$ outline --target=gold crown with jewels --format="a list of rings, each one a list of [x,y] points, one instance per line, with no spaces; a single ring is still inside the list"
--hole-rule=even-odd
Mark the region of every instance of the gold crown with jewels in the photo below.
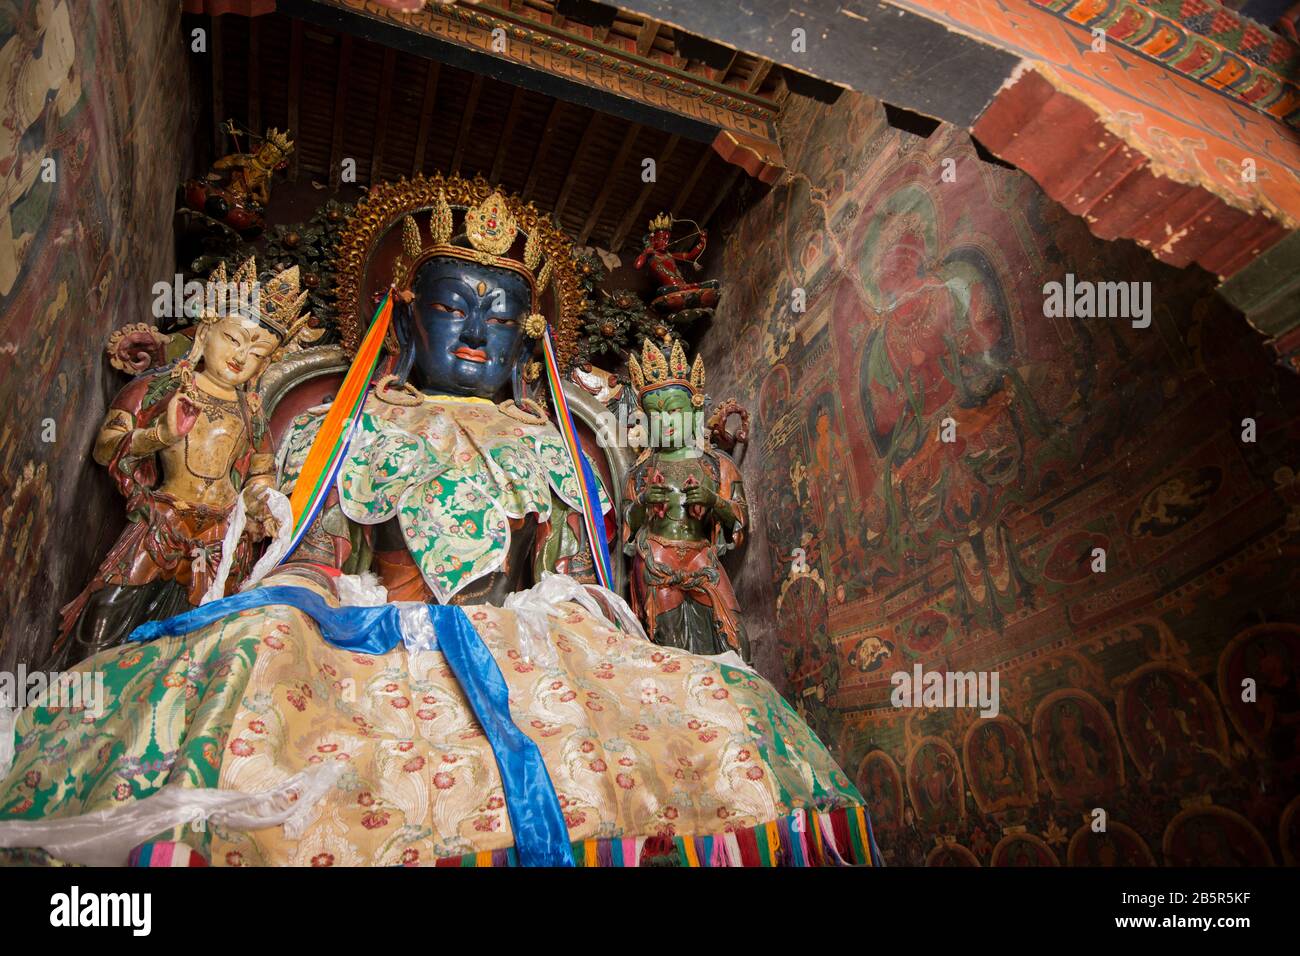
[[[294,144],[288,137],[288,130],[282,132],[273,127],[267,129],[264,139],[264,142],[271,145],[280,152],[282,156],[287,156],[294,150]]]
[[[446,256],[473,260],[485,265],[509,270],[524,276],[530,286],[535,308],[539,289],[544,289],[551,276],[552,260],[544,256],[540,238],[536,232],[527,234],[521,256],[517,258],[508,255],[521,231],[518,221],[504,197],[498,190],[494,190],[483,200],[465,209],[462,217],[463,237],[469,248],[453,242],[457,211],[448,201],[444,191],[439,190],[429,211],[428,226],[430,242],[425,244],[422,229],[414,214],[409,213],[402,218],[402,252],[394,264],[394,284],[399,288],[407,287],[421,265],[433,258]],[[546,326],[545,317],[533,311],[523,323],[525,333],[534,338],[541,338]]]
[[[390,283],[403,292],[425,260],[440,255],[470,260],[518,272],[533,286],[533,313],[524,323],[526,333],[540,334],[550,327],[562,369],[570,366],[579,353],[579,341],[586,304],[584,291],[574,263],[572,241],[553,220],[516,195],[507,194],[483,178],[435,175],[374,183],[355,207],[341,231],[332,258],[336,273],[336,305],[343,348],[354,353],[370,321],[378,298]]]
[[[283,349],[304,335],[311,318],[311,312],[300,312],[310,293],[300,287],[300,274],[297,265],[282,270],[268,279],[259,281],[256,259],[251,256],[228,277],[225,261],[219,263],[208,277],[202,309],[198,318],[200,324],[209,325],[232,315],[239,315],[256,322],[276,336]]]
[[[698,408],[704,405],[705,366],[702,356],[698,355],[688,367],[685,351],[680,340],[675,341],[668,355],[647,338],[643,343],[640,362],[635,353],[629,354],[629,374],[638,398],[652,391],[671,386],[683,387],[691,394],[692,404]]]

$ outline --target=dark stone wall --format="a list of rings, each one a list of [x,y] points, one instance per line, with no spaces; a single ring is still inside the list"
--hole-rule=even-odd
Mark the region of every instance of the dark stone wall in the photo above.
[[[1101,243],[1019,171],[981,161],[968,136],[945,125],[925,138],[889,127],[879,103],[845,94],[835,106],[792,102],[782,132],[789,175],[728,231],[719,274],[727,291],[703,343],[714,400],[736,397],[754,413],[753,442],[740,461],[755,513],[753,538],[735,579],[762,669],[812,722],[868,797],[885,856],[903,864],[1293,863],[1299,851],[1300,631],[1296,563],[1300,513],[1300,378],[1270,364],[1269,350],[1252,329],[1214,297],[1209,275],[1164,267],[1130,242]],[[1044,315],[1044,285],[1070,274],[1083,281],[1151,283],[1152,319],[1147,329],[1124,318],[1053,318]],[[891,676],[923,669],[999,676],[1000,714],[983,720],[970,708],[895,708]],[[1257,701],[1241,700],[1246,677],[1256,680]],[[1088,829],[1099,809],[1108,821],[1104,835]],[[1245,418],[1255,420],[1255,441],[1242,441]],[[1093,570],[1095,548],[1105,551],[1105,571]]]
[[[88,458],[93,438],[112,393],[124,382],[103,359],[103,346],[111,330],[132,322],[152,322],[150,287],[174,274],[171,227],[175,187],[188,163],[193,132],[188,123],[190,92],[179,4],[137,0],[121,3],[73,3],[66,0],[23,0],[0,9],[0,45],[3,49],[6,97],[0,140],[0,480],[0,669],[40,660],[57,632],[58,608],[80,590],[122,526],[122,505],[105,473]]]

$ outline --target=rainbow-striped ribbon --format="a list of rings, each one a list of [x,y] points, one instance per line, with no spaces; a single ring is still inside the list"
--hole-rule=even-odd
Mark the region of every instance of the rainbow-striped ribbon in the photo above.
[[[611,560],[606,539],[604,519],[600,504],[599,486],[590,464],[582,453],[574,421],[566,399],[551,331],[548,326],[543,337],[546,369],[550,390],[557,414],[557,426],[579,480],[579,494],[584,522],[592,548],[596,572],[601,586],[613,591],[614,585]]]
[[[365,401],[370,380],[378,363],[384,340],[391,320],[392,307],[391,288],[380,304],[339,390],[309,451],[290,498],[290,503],[294,520],[291,544],[280,563],[284,562],[296,550],[307,530],[318,515],[328,496],[351,441]]]

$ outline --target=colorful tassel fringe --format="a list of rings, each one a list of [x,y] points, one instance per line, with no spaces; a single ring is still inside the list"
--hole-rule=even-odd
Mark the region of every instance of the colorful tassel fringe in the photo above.
[[[128,861],[128,866],[146,868],[205,867],[210,865],[207,859],[196,850],[185,843],[176,841],[155,841],[140,845],[131,851]]]
[[[687,868],[748,867],[880,866],[884,864],[875,841],[868,812],[858,805],[822,813],[797,810],[792,814],[755,827],[704,836],[633,837],[579,841],[571,845],[576,866],[582,867],[683,867]],[[130,866],[139,867],[208,866],[207,860],[185,843],[159,841],[142,845],[132,852]],[[439,858],[436,867],[515,867],[519,865],[514,847]]]
[[[691,868],[708,867],[759,867],[876,866],[884,865],[873,835],[868,812],[859,805],[822,813],[797,810],[793,814],[750,828],[703,836],[644,837],[585,840],[571,844],[575,863],[578,867],[619,867],[662,866]],[[497,867],[518,865],[513,849],[439,858],[437,866],[462,867]]]

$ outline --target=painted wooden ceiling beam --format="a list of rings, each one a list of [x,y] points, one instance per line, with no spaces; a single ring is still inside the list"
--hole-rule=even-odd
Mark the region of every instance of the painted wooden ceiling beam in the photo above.
[[[376,4],[358,8],[351,0],[279,0],[281,13],[468,70],[672,134],[708,144],[723,130],[733,132],[742,140],[759,139],[768,145],[756,152],[769,160],[780,156],[775,127],[776,104],[741,87],[723,83],[722,60],[712,68],[701,66],[696,74],[683,69],[686,59],[678,54],[671,64],[634,54],[617,45],[603,45],[488,5],[432,5],[415,14],[398,14]],[[658,23],[643,21],[637,37],[637,49],[650,53],[659,31]],[[692,39],[702,50],[717,49],[730,69],[736,51],[705,40]],[[502,51],[499,39],[498,27],[506,29],[507,43]],[[779,162],[766,181],[780,170]]]
[[[391,48],[385,48],[383,60],[374,134],[370,170],[370,182],[375,182],[382,178],[383,155],[390,111],[393,82],[396,60],[396,51]]]
[[[436,97],[441,65],[437,61],[429,60],[427,70],[416,143],[413,154],[411,176],[417,176],[424,168],[429,136],[436,106]]]
[[[643,22],[636,39],[636,53],[642,57],[648,57],[659,31],[659,23],[647,17]]]
[[[586,245],[611,194],[620,172],[628,169],[627,162],[638,135],[640,127],[635,124],[630,123],[600,191],[592,205],[591,209],[577,240],[577,245],[581,246]]]
[[[456,143],[449,171],[454,175],[459,173],[465,149],[469,139],[474,116],[481,93],[484,78],[482,74],[474,74],[470,89],[465,101],[461,119]]]
[[[699,180],[712,157],[712,150],[703,150],[691,174],[681,187],[676,198],[673,203],[670,212],[673,217],[677,217],[686,206]]]
[[[504,163],[520,113],[524,92],[522,87],[514,87],[507,113],[489,177],[489,181],[499,185],[504,167]]]
[[[211,42],[211,79],[213,114],[213,144],[214,156],[219,157],[225,155],[225,142],[224,125],[225,119],[223,61],[224,63],[222,19],[218,17],[212,19]]]
[[[304,27],[302,21],[294,20],[291,27],[287,103],[287,117],[288,131],[292,133],[299,130],[302,65],[303,31]],[[300,151],[296,148],[291,155],[288,174],[290,181],[297,182],[299,173],[299,161]]]
[[[346,113],[347,92],[350,79],[351,56],[353,41],[352,35],[344,34],[341,38],[340,50],[337,71],[328,178],[331,187],[336,189],[341,184],[341,172],[343,153],[344,129]]]
[[[553,103],[545,124],[542,138],[536,150],[527,181],[521,193],[521,197],[526,201],[530,198],[534,190],[538,178],[546,159],[564,107],[563,101],[557,99]]]
[[[636,221],[642,216],[645,205],[657,184],[656,179],[643,183],[636,199],[620,223],[610,243],[610,251],[617,253],[623,246]],[[663,170],[680,142],[680,137],[675,135],[670,137],[656,160],[656,169]]]
[[[260,136],[264,131],[262,127],[261,88],[261,68],[260,19],[255,17],[248,20],[248,107],[247,111],[249,131]]]
[[[557,223],[561,220],[561,216],[576,183],[581,161],[589,149],[592,141],[600,127],[604,114],[592,110],[579,143],[569,160],[569,168],[554,206],[554,217]]]

